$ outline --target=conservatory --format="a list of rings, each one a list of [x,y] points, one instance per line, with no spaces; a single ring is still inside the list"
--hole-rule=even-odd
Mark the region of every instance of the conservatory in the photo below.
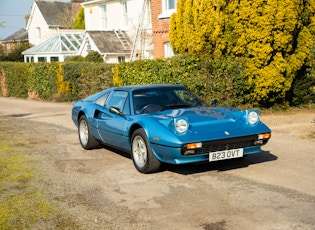
[[[84,41],[85,31],[65,31],[59,34],[40,44],[22,52],[24,56],[24,62],[62,62],[66,61],[69,57],[78,55],[78,52],[81,46]]]

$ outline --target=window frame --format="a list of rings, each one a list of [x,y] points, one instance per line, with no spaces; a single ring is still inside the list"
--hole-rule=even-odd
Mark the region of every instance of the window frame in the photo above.
[[[178,0],[161,0],[162,2],[162,12],[158,17],[159,19],[166,18],[170,18],[171,15],[175,12],[176,12],[177,4]],[[169,8],[170,2],[170,1],[174,1],[174,8]]]
[[[101,11],[102,24],[102,28],[105,29],[108,27],[108,21],[107,10],[107,6],[106,2],[101,5],[102,13]]]

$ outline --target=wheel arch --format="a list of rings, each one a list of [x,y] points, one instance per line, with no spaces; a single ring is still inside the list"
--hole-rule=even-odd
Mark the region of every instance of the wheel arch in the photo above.
[[[77,119],[78,122],[82,116],[85,115],[86,116],[85,112],[81,110],[78,114]]]
[[[134,124],[130,127],[129,134],[129,142],[131,145],[131,138],[133,134],[135,131],[136,130],[140,128],[143,128],[140,124],[136,123]]]

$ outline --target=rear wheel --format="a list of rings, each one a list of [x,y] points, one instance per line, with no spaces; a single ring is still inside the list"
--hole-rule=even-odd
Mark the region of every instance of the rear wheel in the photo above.
[[[79,120],[78,131],[80,143],[83,148],[87,150],[93,149],[99,147],[99,142],[92,136],[91,132],[87,119],[85,115],[82,115]]]
[[[133,162],[137,170],[142,173],[151,173],[159,171],[161,164],[161,162],[155,157],[150,148],[149,145],[145,131],[142,129],[138,129],[133,133],[132,138],[131,148],[132,154],[131,152]]]

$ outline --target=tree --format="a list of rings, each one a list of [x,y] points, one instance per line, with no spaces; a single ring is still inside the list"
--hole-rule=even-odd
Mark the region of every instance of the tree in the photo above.
[[[103,57],[96,51],[89,51],[86,57],[85,56],[86,60],[86,61],[91,62],[104,62]]]
[[[3,48],[3,47],[0,43],[0,61],[5,61],[5,54]]]
[[[273,103],[280,99],[284,99],[291,86],[294,79],[300,69],[309,64],[308,62],[311,55],[311,49],[314,43],[315,38],[314,23],[314,1],[282,0],[270,0],[267,2],[263,0],[252,1],[248,0],[242,0],[240,4],[233,6],[233,31],[237,39],[231,45],[233,48],[233,55],[237,58],[245,58],[245,63],[249,86],[252,88],[250,96],[259,101],[269,101]]]
[[[187,52],[190,54],[197,56],[210,53],[217,57],[221,55],[222,51],[225,47],[225,42],[222,38],[226,21],[226,15],[223,10],[227,5],[225,0],[183,0],[178,2],[177,8],[177,12],[171,16],[170,31],[170,39],[174,53],[180,53]]]
[[[192,55],[218,57],[222,56],[231,57],[244,64],[249,87],[243,90],[250,90],[248,101],[257,101],[263,104],[272,103],[285,100],[286,95],[299,71],[309,65],[311,50],[315,40],[315,1],[285,0],[232,0],[228,1],[220,0],[180,0],[177,6],[177,13],[172,15],[170,29],[170,41],[175,53],[187,52]]]
[[[21,43],[17,45],[14,50],[11,51],[5,58],[6,61],[19,62],[24,62],[24,55],[23,57],[22,52],[30,48],[30,45],[27,43]]]
[[[81,7],[79,12],[75,19],[74,24],[74,29],[85,29],[84,11],[84,8]]]

